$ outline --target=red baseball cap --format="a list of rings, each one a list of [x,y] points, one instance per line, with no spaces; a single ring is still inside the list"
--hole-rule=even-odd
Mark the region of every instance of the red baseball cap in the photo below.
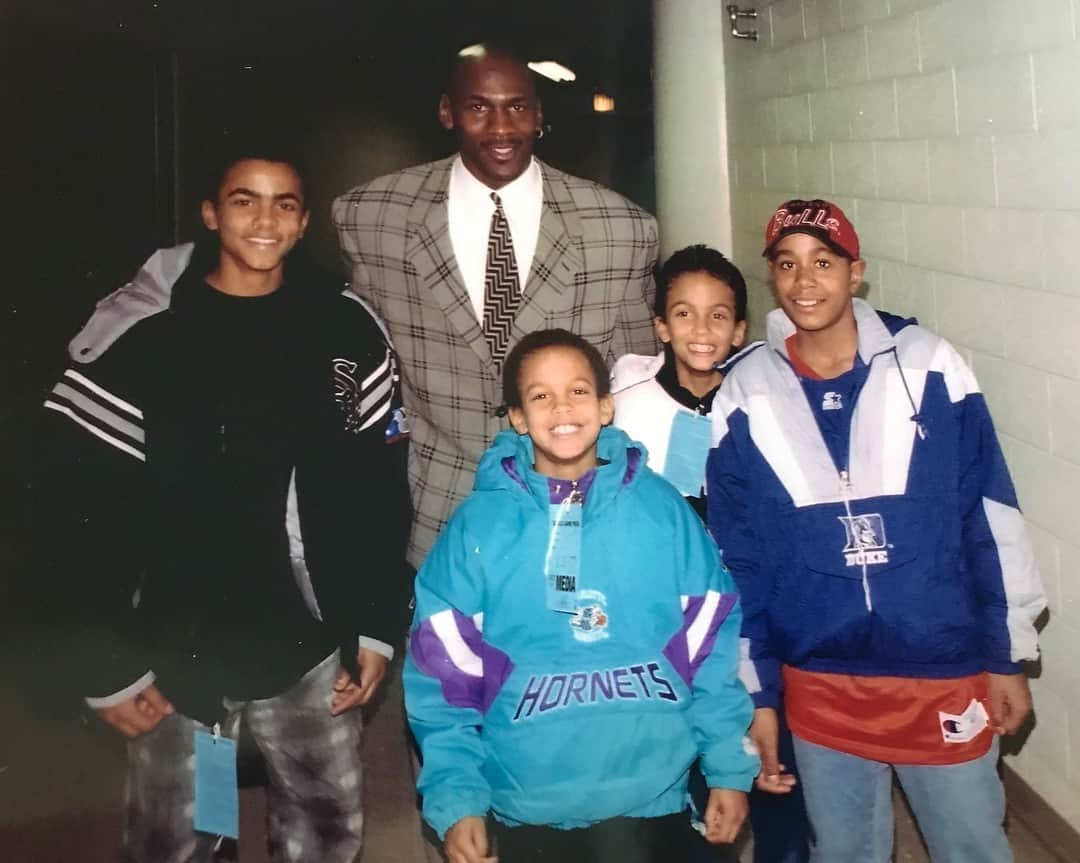
[[[805,233],[818,237],[836,252],[856,261],[860,258],[859,240],[856,231],[840,207],[833,203],[821,199],[803,200],[794,199],[781,204],[767,223],[765,230],[765,248],[762,256],[768,257],[776,243],[783,237],[795,233]]]

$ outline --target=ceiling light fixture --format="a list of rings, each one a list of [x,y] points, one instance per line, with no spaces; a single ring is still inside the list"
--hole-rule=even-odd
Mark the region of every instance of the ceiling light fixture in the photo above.
[[[575,81],[577,76],[573,71],[558,62],[550,60],[528,62],[528,68],[540,75],[556,82],[568,82]]]
[[[593,94],[593,111],[599,113],[607,113],[615,111],[615,101],[613,97],[603,92],[598,91]]]

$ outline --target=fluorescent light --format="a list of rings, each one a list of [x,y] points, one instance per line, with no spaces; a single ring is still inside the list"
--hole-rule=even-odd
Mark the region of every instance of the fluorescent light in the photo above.
[[[576,80],[576,74],[571,70],[556,61],[549,60],[530,62],[527,64],[530,69],[540,75],[557,82],[566,82]]]
[[[615,101],[613,97],[601,92],[596,92],[593,96],[593,108],[594,112],[602,113],[615,112]]]

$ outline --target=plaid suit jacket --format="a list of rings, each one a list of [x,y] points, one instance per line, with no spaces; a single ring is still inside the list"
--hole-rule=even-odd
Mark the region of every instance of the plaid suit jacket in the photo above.
[[[415,513],[408,558],[417,568],[455,507],[471,490],[475,469],[484,450],[507,422],[494,414],[501,401],[500,368],[493,362],[455,261],[449,231],[446,201],[452,157],[378,178],[335,199],[332,212],[354,291],[370,303],[388,327],[398,356],[411,432],[409,475]],[[513,325],[510,346],[528,332],[560,326],[588,338],[610,362],[625,352],[652,353],[656,348],[652,325],[653,272],[657,253],[657,228],[654,218],[612,190],[541,164],[544,200],[537,247]]]

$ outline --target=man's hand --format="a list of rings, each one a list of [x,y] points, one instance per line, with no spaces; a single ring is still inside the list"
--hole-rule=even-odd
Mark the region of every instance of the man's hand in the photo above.
[[[706,829],[705,839],[712,844],[734,842],[742,825],[748,814],[748,800],[745,792],[729,789],[714,788],[710,790],[704,821]]]
[[[761,762],[761,770],[756,780],[756,784],[759,789],[772,793],[781,794],[789,793],[796,782],[795,777],[785,773],[785,765],[778,763],[779,722],[775,708],[757,708],[754,713],[754,717],[748,733],[758,750]]]
[[[1015,733],[1032,709],[1032,699],[1026,674],[1022,673],[1009,675],[989,673],[988,703],[990,722],[995,733],[1001,735]]]
[[[454,824],[447,832],[445,836],[444,846],[449,863],[498,863],[496,856],[488,856],[489,849],[485,819],[477,816],[466,816]]]
[[[155,685],[151,684],[133,697],[110,707],[95,709],[100,719],[127,737],[133,738],[153,730],[164,717],[175,712],[173,706],[160,692]]]
[[[339,670],[333,687],[334,693],[330,708],[331,715],[336,716],[356,707],[364,705],[372,698],[385,675],[388,663],[387,658],[378,652],[361,647],[357,654],[357,663],[361,676],[361,681],[358,685],[343,668]]]

